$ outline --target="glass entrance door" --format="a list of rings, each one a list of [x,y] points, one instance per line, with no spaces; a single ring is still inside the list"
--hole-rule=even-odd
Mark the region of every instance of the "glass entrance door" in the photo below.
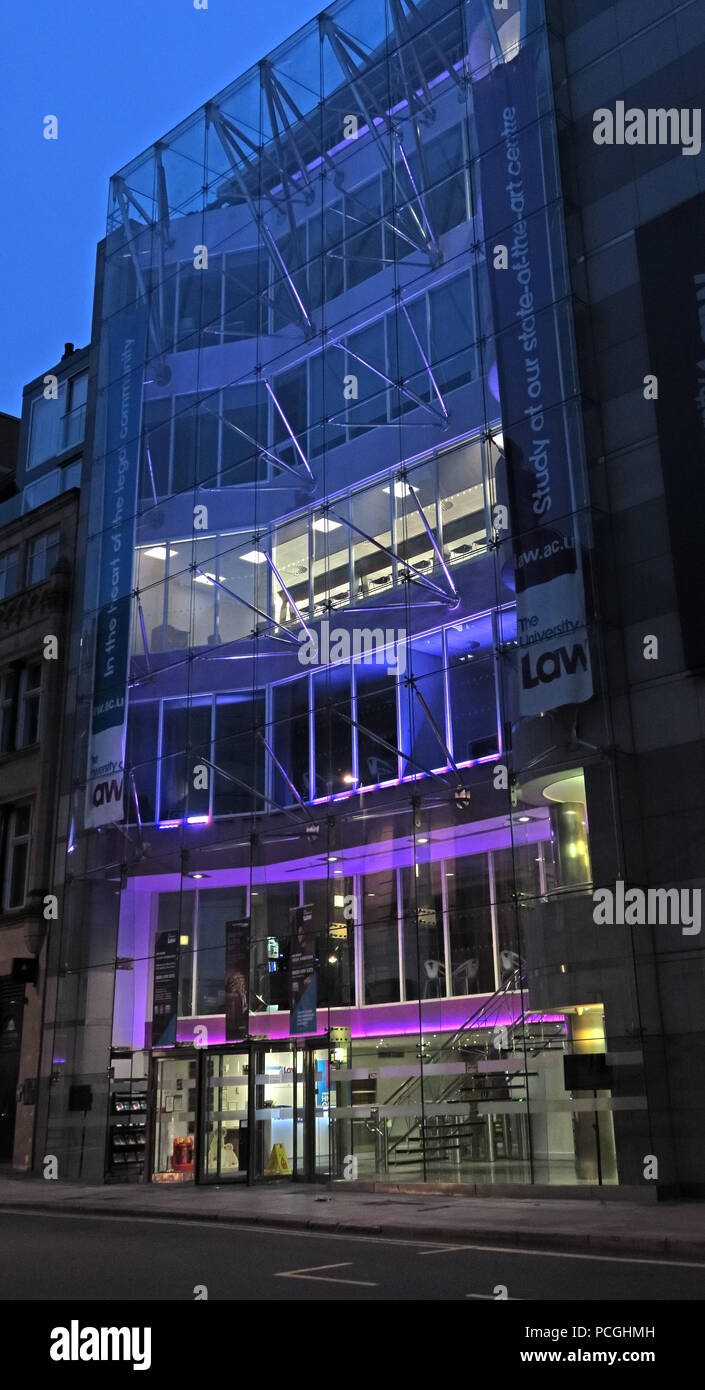
[[[329,1055],[327,1048],[317,1048],[309,1041],[302,1041],[295,1044],[296,1066],[296,1088],[295,1093],[296,1115],[296,1176],[305,1182],[330,1175],[330,1110]]]
[[[196,1104],[198,1061],[197,1057],[172,1056],[156,1059],[156,1106],[154,1120],[154,1152],[151,1178],[153,1182],[187,1182],[193,1180],[196,1127]],[[135,1142],[125,1122],[134,1109],[139,1114],[142,1102],[123,1099],[116,1092],[113,1101],[116,1120],[115,1133],[112,1137],[113,1147],[119,1142],[128,1146]]]
[[[250,1158],[248,1115],[248,1095],[250,1076],[250,1058],[247,1048],[224,1053],[206,1054],[203,1093],[204,1118],[202,1132],[204,1136],[201,1159],[201,1179],[206,1182],[217,1181],[246,1180]]]
[[[270,1046],[260,1042],[253,1050],[254,1092],[254,1178],[296,1178],[307,1181],[330,1174],[329,1137],[330,1099],[328,1049],[314,1047],[311,1040],[302,1040]]]
[[[272,1050],[259,1047],[257,1051],[257,1073],[255,1079],[255,1126],[257,1163],[256,1172],[259,1177],[291,1177],[295,1169],[294,1106],[295,1072],[295,1050]]]
[[[331,1111],[330,1058],[328,1049],[315,1048],[311,1053],[312,1120],[314,1131],[313,1151],[312,1155],[313,1171],[310,1175],[312,1179],[330,1176],[330,1125]]]

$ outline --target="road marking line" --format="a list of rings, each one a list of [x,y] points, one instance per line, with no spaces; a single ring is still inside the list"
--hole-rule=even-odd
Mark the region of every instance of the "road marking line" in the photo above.
[[[491,1245],[467,1245],[465,1249],[519,1255],[526,1255],[531,1257],[599,1261],[605,1263],[621,1263],[673,1266],[679,1268],[692,1268],[705,1269],[705,1262],[641,1257],[630,1257],[607,1254],[587,1254],[529,1248],[525,1249],[521,1246],[502,1247]]]
[[[354,1280],[322,1275],[315,1271],[326,1270],[352,1266],[352,1262],[338,1262],[338,1263],[308,1268],[299,1270],[276,1273],[275,1277],[298,1278],[317,1281],[350,1284],[367,1287],[377,1287],[377,1284],[369,1281]]]

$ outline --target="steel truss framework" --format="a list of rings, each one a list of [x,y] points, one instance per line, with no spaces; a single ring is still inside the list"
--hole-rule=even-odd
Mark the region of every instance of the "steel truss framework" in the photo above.
[[[367,142],[393,193],[379,220],[396,251],[392,258],[379,256],[380,268],[416,252],[433,273],[443,264],[443,252],[429,197],[431,186],[424,142],[436,122],[438,93],[451,85],[464,108],[472,107],[472,78],[464,5],[435,5],[436,24],[428,25],[429,6],[410,0],[389,0],[387,38],[374,46],[352,32],[334,7],[316,20],[322,76],[332,65],[338,79],[326,101],[311,106],[311,91],[273,55],[259,63],[254,78],[252,110],[259,105],[259,129],[234,112],[231,92],[203,107],[205,166],[200,200],[170,189],[170,141],[153,146],[153,197],[133,186],[129,171],[113,178],[113,235],[121,233],[140,299],[147,305],[151,377],[159,384],[170,381],[167,278],[181,217],[213,208],[241,208],[248,216],[273,283],[283,286],[286,308],[279,296],[278,309],[290,334],[297,333],[305,358],[329,350],[360,366],[425,416],[427,424],[443,432],[449,424],[449,406],[410,312],[411,297],[396,283],[391,298],[417,362],[396,380],[350,344],[351,329],[335,333],[313,305],[302,237],[302,210],[316,206],[319,185],[326,180],[345,197],[345,229],[367,227],[366,210],[349,178],[347,157],[354,142]],[[440,580],[435,583],[396,548],[353,521],[346,511],[328,500],[276,385],[273,369],[260,363],[234,385],[261,386],[294,454],[291,463],[256,431],[228,419],[209,392],[201,392],[192,407],[243,441],[270,470],[270,479],[232,483],[233,492],[303,488],[325,515],[393,562],[405,590],[404,602],[365,607],[365,613],[407,611],[408,606],[452,612],[461,600],[438,538],[402,465],[397,474],[430,546]],[[257,660],[299,647],[297,635],[259,604],[195,562],[188,567],[192,575],[253,615],[252,630],[215,651],[190,652],[168,665],[169,671],[190,670],[192,661],[251,661],[253,642]],[[462,774],[418,680],[408,674],[404,683],[440,750],[448,773],[439,772],[350,713],[337,709],[341,720],[388,754],[401,759],[448,793],[462,784]],[[247,794],[253,807],[283,813],[290,824],[315,826],[311,812],[261,726],[252,732],[294,799],[289,808],[208,758],[201,759],[213,773]],[[506,57],[491,0],[471,0],[467,10],[486,27],[486,58],[481,74]],[[133,692],[159,677],[149,642],[140,587],[133,591],[143,660],[128,683]],[[258,530],[251,542],[270,571],[302,631],[311,638],[312,629]],[[326,425],[366,431],[385,425],[356,424],[354,402],[324,416]],[[148,429],[145,433],[146,468],[155,509],[159,504]],[[509,0],[519,17],[519,42],[526,36],[529,0]],[[351,105],[357,116],[354,134],[340,142],[339,124]],[[140,840],[144,820],[133,773],[128,781]],[[424,399],[409,383],[423,372],[431,399]],[[273,309],[272,288],[259,286],[258,298]],[[276,219],[287,226],[286,236],[272,229]],[[346,246],[343,259],[356,260],[356,249]],[[145,244],[151,269],[144,270]],[[421,589],[427,601],[412,599]]]
[[[409,378],[395,380],[350,346],[347,333],[336,337],[319,324],[310,301],[301,242],[301,208],[316,202],[316,180],[325,175],[347,197],[345,220],[365,226],[356,194],[346,191],[346,166],[330,145],[323,113],[305,112],[292,87],[292,78],[277,70],[276,62],[266,58],[257,67],[261,112],[269,130],[266,144],[228,110],[228,102],[209,102],[204,109],[206,148],[215,140],[226,165],[222,176],[203,185],[203,195],[223,206],[234,203],[246,209],[274,278],[286,288],[289,323],[313,349],[324,347],[343,353],[424,413],[435,427],[446,428],[449,418],[447,405],[400,288],[395,291],[396,305],[430,386],[432,404],[411,388]],[[422,254],[434,270],[444,258],[428,204],[429,181],[423,136],[436,119],[435,88],[446,78],[465,102],[472,87],[465,41],[442,45],[415,0],[390,0],[388,41],[374,52],[339,24],[333,12],[324,12],[317,21],[322,66],[328,49],[338,67],[345,107],[353,100],[363,125],[356,138],[368,135],[395,191],[392,211],[383,210],[382,225],[400,247]],[[139,294],[148,304],[149,341],[157,381],[166,365],[165,279],[166,253],[172,243],[171,217],[178,200],[170,201],[163,143],[155,147],[155,198],[153,215],[123,175],[113,181],[114,195]],[[456,585],[413,485],[405,484],[443,580],[437,584],[395,549],[353,522],[347,514],[324,500],[324,513],[393,561],[405,585],[425,589],[434,605],[451,609],[460,602]],[[318,482],[269,373],[260,366],[239,384],[261,382],[296,456],[293,464],[214,407],[207,396],[194,406],[242,439],[275,473],[299,480],[315,496]],[[193,563],[190,572],[254,615],[251,633],[226,645],[234,648],[254,639],[262,656],[261,639],[297,649],[297,636],[252,600]],[[446,740],[417,682],[410,676],[406,682],[456,779],[461,776]],[[447,786],[447,780],[353,717],[342,713],[343,719],[387,752],[410,761],[423,774]],[[311,637],[311,630],[268,549],[260,549],[260,536],[253,534],[253,543],[275,578],[302,630]],[[145,668],[130,681],[133,690],[153,678],[153,656],[149,647],[140,589],[134,592]],[[504,54],[489,0],[481,0],[492,62],[504,62]],[[143,272],[135,216],[151,233],[153,291]],[[291,791],[301,814],[311,814],[261,729],[255,734]],[[262,793],[206,759],[207,765],[267,807],[285,810]],[[327,424],[356,428],[353,406],[326,416]],[[285,253],[269,222],[272,213],[286,220],[289,250]],[[145,454],[154,504],[158,502],[148,435]],[[272,484],[245,481],[233,486],[245,492]],[[237,651],[203,655],[203,659],[239,659]],[[413,172],[405,130],[407,125],[417,167]],[[138,827],[143,821],[133,780]],[[526,4],[521,0],[522,34],[525,28]],[[188,666],[190,656],[169,666]],[[404,611],[405,603],[385,607]],[[271,306],[271,295],[260,292]]]

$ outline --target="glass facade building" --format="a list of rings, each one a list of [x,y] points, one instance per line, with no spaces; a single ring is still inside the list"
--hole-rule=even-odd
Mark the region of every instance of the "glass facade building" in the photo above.
[[[44,1065],[46,1144],[64,1178],[180,1181],[328,1176],[348,1180],[558,1184],[634,1182],[634,1155],[648,1151],[648,1109],[638,1040],[629,1030],[638,986],[629,928],[615,926],[607,944],[593,920],[594,859],[616,842],[617,789],[601,751],[610,745],[590,506],[548,30],[541,0],[341,0],[114,177],[96,284],[92,461],[81,492],[84,586],[65,892],[53,949]]]

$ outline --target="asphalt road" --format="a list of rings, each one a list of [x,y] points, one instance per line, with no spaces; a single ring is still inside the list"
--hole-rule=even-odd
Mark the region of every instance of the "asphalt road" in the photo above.
[[[447,1244],[216,1225],[204,1222],[0,1211],[0,1298],[8,1303],[19,1300],[194,1300],[196,1286],[206,1286],[208,1300],[269,1301],[354,1301],[494,1299],[498,1285],[505,1287],[510,1300],[702,1300],[705,1296],[705,1264],[528,1252],[505,1248]]]

